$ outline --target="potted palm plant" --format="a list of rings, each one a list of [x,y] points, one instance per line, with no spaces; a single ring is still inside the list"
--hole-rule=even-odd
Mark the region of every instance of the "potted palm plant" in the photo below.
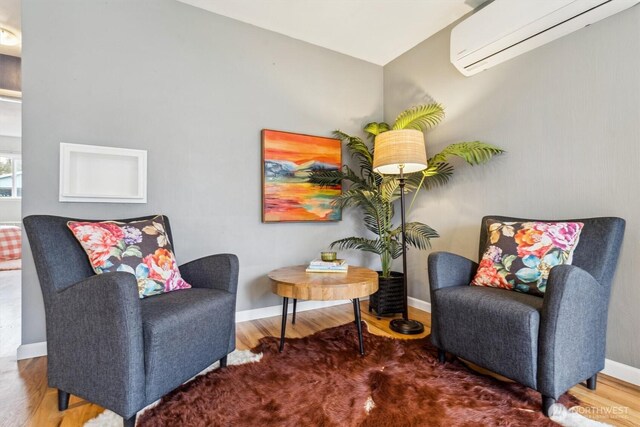
[[[367,237],[359,236],[344,237],[331,243],[331,248],[346,249],[355,249],[373,253],[380,257],[381,265],[379,291],[371,297],[370,305],[379,314],[392,314],[402,311],[403,298],[402,289],[402,273],[392,272],[392,261],[402,255],[401,226],[394,222],[394,203],[400,196],[399,181],[396,177],[376,173],[373,169],[373,141],[376,135],[390,130],[409,129],[425,131],[437,125],[444,117],[444,109],[438,102],[412,107],[400,113],[392,125],[382,122],[368,123],[363,129],[369,141],[335,130],[334,136],[342,140],[357,166],[344,165],[342,170],[316,170],[311,177],[311,181],[323,185],[333,185],[341,182],[348,185],[348,189],[333,202],[341,208],[356,208],[362,210],[364,226],[373,234]],[[503,149],[478,141],[453,143],[429,159],[427,170],[406,175],[405,194],[414,193],[411,207],[419,190],[426,190],[446,184],[454,173],[454,167],[448,161],[453,157],[459,157],[472,166],[488,162],[493,156],[503,153]],[[437,231],[420,221],[406,222],[406,245],[422,250],[429,248],[431,239],[439,237]]]

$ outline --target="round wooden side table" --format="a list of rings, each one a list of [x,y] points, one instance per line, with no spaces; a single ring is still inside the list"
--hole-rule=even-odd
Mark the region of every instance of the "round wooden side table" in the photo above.
[[[360,354],[364,355],[364,347],[362,333],[359,298],[368,296],[376,292],[378,288],[378,274],[374,271],[366,268],[355,266],[349,266],[346,273],[331,272],[327,273],[307,273],[305,264],[299,266],[285,267],[271,271],[268,275],[272,282],[272,291],[283,298],[283,309],[280,344],[279,351],[283,351],[285,338],[288,303],[289,298],[293,298],[293,314],[292,323],[295,324],[296,304],[298,299],[307,300],[317,300],[321,301],[351,299],[353,304],[355,321],[358,333]]]

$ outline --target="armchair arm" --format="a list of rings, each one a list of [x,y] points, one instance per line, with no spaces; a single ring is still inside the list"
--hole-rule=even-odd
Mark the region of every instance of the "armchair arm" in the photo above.
[[[428,260],[428,272],[429,278],[431,310],[432,314],[431,321],[431,341],[437,347],[442,349],[442,345],[440,339],[441,335],[437,291],[444,288],[469,285],[477,269],[478,264],[464,257],[446,252],[434,252],[429,255]]]
[[[124,272],[112,272],[89,277],[53,295],[52,307],[47,314],[48,356],[50,385],[79,396],[110,409],[127,418],[145,405],[145,381],[143,337],[141,309],[135,276]]]
[[[538,389],[546,396],[557,398],[572,386],[588,378],[604,368],[608,303],[608,291],[586,271],[574,265],[561,265],[552,268],[547,283],[541,315],[538,349]]]
[[[431,292],[447,287],[469,285],[475,275],[478,265],[477,263],[466,258],[452,253],[444,252],[432,252],[428,258],[428,265],[429,281]]]
[[[179,266],[180,273],[185,280],[194,287],[224,290],[233,294],[237,294],[239,264],[237,256],[232,254],[217,254],[197,259]]]

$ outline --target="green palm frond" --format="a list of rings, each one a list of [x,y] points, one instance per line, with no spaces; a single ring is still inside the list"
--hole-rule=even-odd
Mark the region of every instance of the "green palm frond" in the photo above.
[[[358,207],[363,211],[364,219],[364,223],[367,229],[379,236],[385,234],[390,227],[393,214],[393,206],[386,202],[382,201],[378,192],[357,188],[359,189],[350,189],[337,197],[331,202],[334,206],[342,208],[353,207]]]
[[[380,231],[380,224],[378,221],[378,216],[365,212],[363,215],[363,221],[366,228],[378,236],[381,234]]]
[[[453,166],[448,163],[435,163],[431,162],[428,168],[420,172],[413,173],[408,175],[406,181],[406,186],[407,192],[411,193],[421,188],[428,190],[441,186],[447,183],[453,174],[454,170]]]
[[[381,199],[379,194],[376,194],[373,198],[369,199],[369,204],[360,205],[364,213],[365,226],[376,235],[380,237],[385,235],[392,226],[393,210],[393,205],[385,202]]]
[[[337,185],[341,184],[343,180],[347,178],[346,174],[339,170],[329,170],[323,169],[321,170],[316,170],[312,171],[308,178],[310,183],[317,184],[324,186],[328,186]]]
[[[380,199],[376,196],[375,198],[368,200],[368,203],[364,203],[360,205],[363,212],[364,223],[366,228],[378,236],[382,236],[390,226],[389,222],[388,207],[385,203],[380,203]]]
[[[469,164],[472,165],[477,165],[486,163],[494,156],[504,153],[505,151],[496,146],[478,141],[474,141],[470,142],[463,142],[451,144],[439,153],[432,157],[429,161],[430,164],[435,163],[435,164],[447,161],[450,157],[455,156],[461,158]]]
[[[401,242],[397,241],[398,240],[392,239],[389,248],[392,259],[396,259],[402,256],[402,247]]]
[[[346,144],[347,148],[353,157],[357,159],[359,165],[362,178],[370,182],[375,181],[373,169],[373,151],[361,138],[349,135],[339,130],[333,132],[334,137],[338,138]]]
[[[330,245],[331,248],[346,249],[354,249],[361,250],[367,252],[371,252],[380,255],[381,253],[381,245],[379,244],[379,240],[368,239],[359,237],[348,237],[346,238],[340,239],[333,242]]]
[[[351,184],[351,188],[356,188],[360,186],[364,186],[368,183],[362,178],[354,171],[347,165],[343,165],[343,172],[344,178],[342,179],[349,181]]]
[[[359,207],[366,206],[364,207],[375,206],[380,203],[378,192],[365,188],[351,188],[338,196],[331,202],[339,207]]]
[[[410,222],[406,224],[405,232],[407,241],[407,245],[415,247],[418,249],[423,250],[427,249],[431,247],[430,240],[439,237],[438,233],[433,229],[427,225],[419,222]],[[395,236],[399,236],[401,233],[401,226],[399,226],[391,232]]]
[[[371,122],[366,125],[363,129],[366,133],[368,133],[370,137],[374,137],[378,135],[383,132],[390,130],[390,125],[384,122]]]
[[[406,194],[411,193],[418,189],[422,181],[423,175],[423,171],[413,173],[405,175],[405,188]]]
[[[399,188],[399,180],[393,177],[389,177],[385,176],[380,186],[380,194],[383,201],[389,202],[395,200],[395,198],[399,197],[400,193]]]
[[[367,190],[359,188],[350,188],[349,190],[345,191],[332,200],[332,204],[336,206],[341,208],[354,207],[358,207],[362,204],[370,204],[367,194]]]
[[[354,136],[349,135],[339,130],[333,132],[334,136],[339,139],[346,143],[347,147],[353,156],[360,156],[368,160],[372,165],[373,161],[373,156],[368,146],[361,138]]]
[[[438,163],[433,166],[428,167],[426,170],[422,171],[424,178],[422,182],[422,187],[428,190],[445,185],[449,181],[452,176],[454,172],[454,167],[448,163],[444,162],[442,163]]]
[[[433,104],[419,105],[406,110],[399,114],[392,128],[393,130],[404,129],[412,129],[424,131],[437,125],[444,117],[444,109],[439,103],[431,103]]]

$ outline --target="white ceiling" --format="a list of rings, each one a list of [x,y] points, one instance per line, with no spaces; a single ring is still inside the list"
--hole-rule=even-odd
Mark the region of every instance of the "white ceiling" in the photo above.
[[[488,0],[177,0],[182,2],[228,17],[377,64],[384,65]],[[0,0],[0,25],[16,33],[21,40],[21,0]],[[0,54],[21,56],[21,45],[10,47],[0,45]]]
[[[0,26],[5,28],[17,35],[20,40],[22,39],[21,28],[21,0],[0,0]],[[21,44],[14,46],[4,46],[0,45],[0,54],[4,54],[14,56],[21,56]]]
[[[487,0],[177,0],[228,17],[301,40],[380,65],[384,65],[418,44]]]

